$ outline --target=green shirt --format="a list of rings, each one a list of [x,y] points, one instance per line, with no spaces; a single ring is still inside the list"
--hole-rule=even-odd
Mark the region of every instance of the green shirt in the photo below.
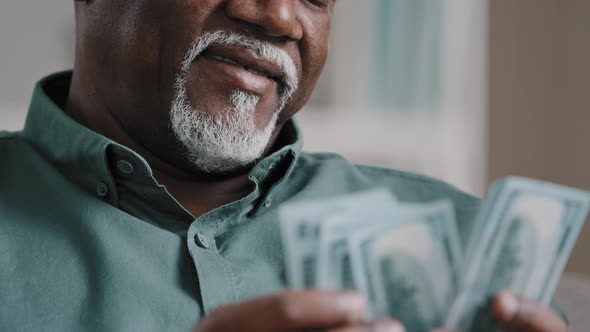
[[[282,132],[288,143],[258,163],[249,174],[253,190],[242,199],[218,208],[196,219],[173,198],[155,179],[148,163],[135,152],[84,127],[67,116],[62,109],[72,73],[61,73],[46,78],[36,84],[24,131],[0,134],[0,331],[187,331],[205,314],[219,305],[277,291],[285,287],[285,272],[276,210],[285,202],[321,198],[385,186],[402,202],[424,202],[445,198],[453,200],[463,243],[469,234],[470,222],[479,205],[479,200],[441,182],[428,178],[388,169],[356,165],[335,154],[312,154],[303,152],[300,134],[291,121]]]

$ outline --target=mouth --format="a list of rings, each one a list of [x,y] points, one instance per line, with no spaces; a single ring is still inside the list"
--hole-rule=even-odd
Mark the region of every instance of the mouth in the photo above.
[[[280,68],[273,63],[263,59],[253,51],[242,47],[230,45],[220,45],[216,44],[205,50],[197,60],[199,59],[207,64],[205,69],[209,75],[215,75],[216,78],[223,78],[235,87],[261,96],[269,92],[269,88],[275,91],[283,85],[283,82]]]
[[[241,67],[247,71],[255,75],[262,76],[272,80],[277,80],[277,77],[269,73],[258,67],[259,68],[254,68],[237,62],[231,59],[216,55],[210,56],[212,55],[209,55],[212,59],[232,65]]]

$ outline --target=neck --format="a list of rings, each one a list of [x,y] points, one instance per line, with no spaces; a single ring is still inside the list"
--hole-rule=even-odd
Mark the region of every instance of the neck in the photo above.
[[[194,217],[198,217],[213,209],[237,200],[248,194],[253,184],[248,178],[248,169],[239,174],[215,177],[197,174],[159,157],[132,137],[115,118],[97,94],[86,88],[79,75],[74,72],[65,108],[65,112],[76,121],[90,129],[108,138],[133,150],[144,158],[149,164],[157,181],[165,187],[185,209],[192,213]],[[280,128],[276,129],[272,142],[274,143]]]

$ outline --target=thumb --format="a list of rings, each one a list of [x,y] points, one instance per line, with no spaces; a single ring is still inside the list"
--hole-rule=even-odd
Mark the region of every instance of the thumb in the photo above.
[[[495,317],[502,323],[508,327],[518,331],[529,332],[565,332],[567,328],[566,324],[558,314],[548,307],[535,302],[529,301],[522,298],[518,297],[507,291],[501,291],[494,299],[492,305],[492,310]]]

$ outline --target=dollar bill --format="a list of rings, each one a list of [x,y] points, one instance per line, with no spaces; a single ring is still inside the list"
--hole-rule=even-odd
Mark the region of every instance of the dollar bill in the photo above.
[[[359,227],[357,219],[350,219],[344,216],[336,216],[329,220],[322,226],[320,238],[320,248],[316,265],[317,277],[317,284],[318,288],[327,289],[356,289],[353,279],[353,271],[350,260],[350,251],[347,242],[347,238],[350,230],[343,230],[349,226]],[[349,220],[353,221],[352,223],[346,222]]]
[[[396,201],[388,189],[377,189],[368,191],[351,194],[345,196],[314,200],[297,202],[283,205],[279,211],[279,215],[285,262],[287,283],[291,288],[313,288],[317,286],[317,258],[319,250],[320,228],[323,222],[335,216],[349,214],[353,211],[362,209],[367,210],[378,206],[391,204]]]
[[[375,304],[376,315],[390,316],[399,319],[404,325],[407,331],[418,332],[428,332],[433,328],[441,326],[447,313],[449,302],[455,298],[460,284],[462,256],[453,207],[449,201],[440,201],[417,208],[400,209],[393,217],[397,220],[389,227],[379,229],[371,234],[362,234],[354,238],[353,245],[360,247],[353,256],[353,260],[361,262],[360,267],[368,277],[369,296]]]
[[[444,326],[455,331],[500,331],[488,310],[489,299],[501,289],[508,289],[524,297],[548,305],[559,278],[581,228],[585,222],[590,204],[590,193],[575,189],[523,178],[508,178],[493,185],[487,198],[476,220],[475,228],[467,247],[470,254],[464,267],[465,276],[461,290],[451,307]]]
[[[399,203],[392,197],[383,196],[378,199],[375,204],[341,213],[334,216],[321,225],[318,257],[316,266],[317,276],[317,287],[325,289],[358,289],[357,284],[359,276],[354,276],[358,271],[353,269],[351,262],[351,252],[348,241],[351,235],[381,223],[391,221],[389,220]]]

